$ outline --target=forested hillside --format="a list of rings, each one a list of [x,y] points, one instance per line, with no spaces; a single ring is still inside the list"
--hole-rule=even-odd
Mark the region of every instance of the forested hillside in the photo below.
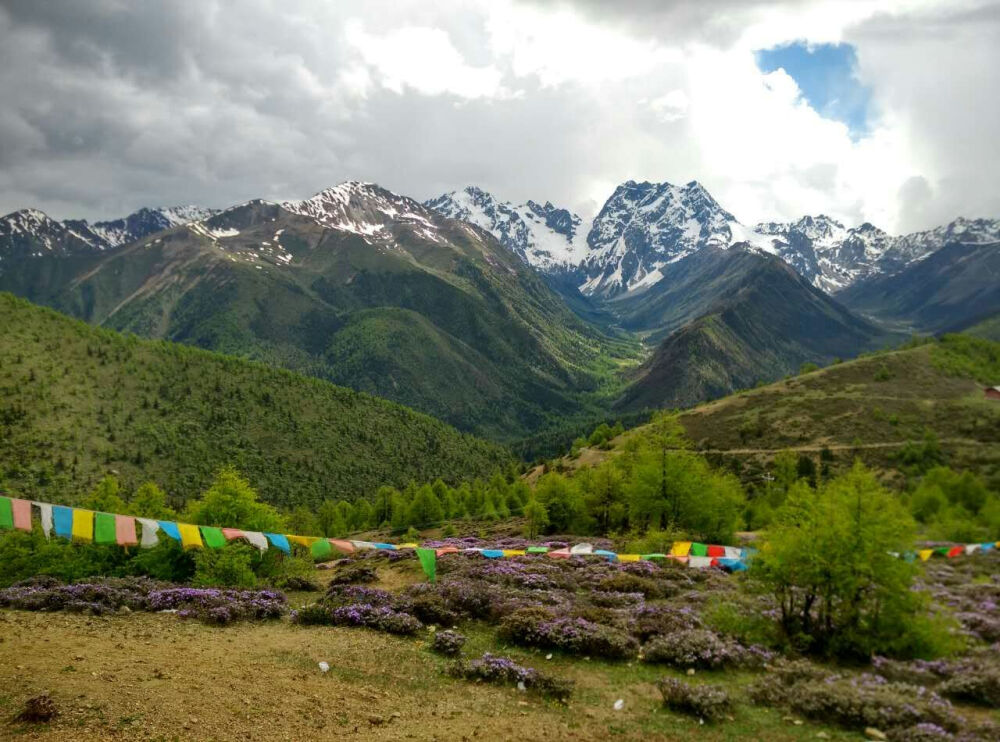
[[[511,463],[509,452],[402,406],[317,380],[177,344],[144,340],[93,327],[5,294],[0,295],[0,486],[30,497],[72,503],[107,473],[116,473],[127,489],[150,479],[164,486],[175,506],[204,489],[220,466],[232,463],[252,481],[265,501],[283,506],[373,495],[378,487],[441,478],[451,482],[488,474]]]

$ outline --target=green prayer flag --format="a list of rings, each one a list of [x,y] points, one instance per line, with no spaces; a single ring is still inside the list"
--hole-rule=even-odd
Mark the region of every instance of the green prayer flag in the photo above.
[[[312,543],[311,547],[311,552],[314,559],[321,559],[330,555],[332,551],[332,546],[328,539],[320,539]]]
[[[13,529],[13,518],[12,503],[9,497],[0,497],[0,528],[7,529]]]
[[[99,512],[95,514],[94,535],[94,541],[98,544],[112,544],[116,543],[116,523],[114,514]]]
[[[689,554],[691,556],[696,556],[703,557],[707,556],[707,545],[705,544],[695,542],[691,544],[691,548]]]
[[[434,549],[417,547],[416,552],[422,567],[430,582],[435,582],[436,578],[436,552]]]
[[[201,526],[200,528],[204,544],[210,548],[217,549],[222,548],[226,545],[226,540],[222,532],[221,528],[215,527]]]
[[[531,546],[526,549],[526,553],[547,553],[549,550],[549,548],[544,546]]]
[[[649,554],[645,554],[641,555],[641,559],[643,560],[666,559],[667,555],[662,553],[653,553]]]

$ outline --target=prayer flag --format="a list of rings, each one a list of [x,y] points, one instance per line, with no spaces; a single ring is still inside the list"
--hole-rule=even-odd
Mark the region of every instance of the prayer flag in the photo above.
[[[691,542],[674,542],[670,552],[671,556],[680,557],[685,557],[689,556],[691,550],[692,544]]]
[[[503,549],[502,552],[504,557],[508,557],[521,556],[526,555],[526,550],[508,549]]]
[[[12,529],[14,524],[11,498],[4,496],[0,497],[0,528],[5,529]]]
[[[88,510],[74,509],[72,519],[72,537],[74,541],[79,541],[89,543],[93,541],[94,529],[94,513]]]
[[[434,549],[428,548],[423,548],[417,547],[416,552],[422,568],[431,583],[436,581],[436,553]]]
[[[931,557],[934,552],[934,549],[924,549],[918,551],[919,558],[923,561],[927,561]]]
[[[691,546],[689,554],[690,556],[699,557],[704,557],[708,556],[708,548],[705,544],[694,542]]]
[[[140,546],[143,548],[151,548],[156,546],[160,542],[157,533],[160,529],[159,523],[155,520],[144,518],[135,519],[142,525],[142,532]]]
[[[14,529],[30,532],[32,527],[31,524],[31,505],[30,501],[16,498],[12,498],[11,503]]]
[[[593,553],[593,546],[588,543],[584,543],[575,545],[569,550],[572,555],[588,555]]]
[[[291,551],[290,546],[286,537],[282,534],[264,533],[271,545],[285,553],[290,555]]]
[[[307,549],[310,549],[312,545],[317,539],[317,537],[313,537],[292,535],[286,535],[286,537],[290,543],[300,546]]]
[[[332,547],[330,541],[325,539],[317,539],[311,544],[310,549],[313,558],[318,560],[329,556],[332,552]]]
[[[414,549],[418,547],[419,545],[415,543],[404,543],[398,545],[399,550],[400,549],[409,548]]]
[[[203,544],[198,525],[179,523],[177,525],[181,540],[182,545],[185,550],[192,549],[203,549]]]
[[[73,533],[73,509],[62,506],[55,506],[52,508],[55,533],[60,536],[71,540]]]
[[[50,538],[53,528],[53,507],[51,504],[43,503],[34,503],[38,506],[40,513],[40,518],[43,532],[46,538]]]
[[[389,550],[397,550],[397,548],[394,544],[386,543],[375,543],[374,546],[376,549]]]
[[[241,529],[229,528],[221,528],[221,531],[226,540],[234,540],[244,538],[244,533]]]
[[[632,562],[636,562],[640,561],[640,554],[618,554],[618,560],[623,563]]]
[[[115,515],[115,527],[116,541],[119,546],[135,546],[139,543],[136,536],[135,517],[124,515]]]
[[[181,541],[181,535],[177,523],[166,521],[157,521],[160,530],[170,538],[176,541]]]
[[[710,567],[714,558],[706,556],[697,556],[693,555],[689,557],[688,564],[689,567],[701,569]]]
[[[352,540],[351,542],[354,547],[358,550],[367,549],[373,549],[377,547],[374,543],[366,541]]]
[[[221,528],[206,526],[201,526],[200,528],[203,541],[206,546],[210,548],[217,549],[221,548],[226,544],[226,539]]]
[[[484,557],[491,558],[500,558],[504,556],[503,550],[493,549],[484,549],[480,551]]]
[[[343,553],[351,554],[355,551],[354,545],[349,541],[344,540],[330,539],[329,541],[331,545]]]
[[[111,544],[116,543],[116,533],[115,514],[99,512],[95,514],[94,531],[94,542],[100,544]]]
[[[247,531],[243,531],[242,536],[246,541],[257,548],[262,552],[267,550],[269,546],[268,540],[265,535],[259,532]]]
[[[455,553],[459,553],[459,548],[452,546],[445,546],[435,550],[436,556],[440,557],[444,554]]]
[[[526,549],[526,553],[547,553],[549,550],[549,548],[544,546],[531,546]]]
[[[725,550],[724,546],[714,545],[708,545],[707,550],[707,556],[714,557],[726,557]]]

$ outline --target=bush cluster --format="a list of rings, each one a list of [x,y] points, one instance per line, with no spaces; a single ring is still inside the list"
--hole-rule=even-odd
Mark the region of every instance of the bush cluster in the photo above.
[[[709,685],[692,685],[674,678],[663,678],[656,684],[663,698],[664,706],[670,710],[694,716],[707,721],[717,720],[729,714],[733,706],[732,700],[724,689]]]
[[[568,700],[572,693],[574,684],[571,680],[558,678],[540,672],[532,668],[521,666],[509,658],[495,656],[485,652],[481,658],[473,660],[456,662],[449,669],[449,673],[456,677],[502,685],[514,685],[537,693],[543,696],[563,701]]]
[[[435,633],[431,646],[432,650],[445,656],[456,656],[461,653],[462,648],[468,639],[465,636],[454,630],[443,630]]]
[[[546,611],[536,608],[526,608],[515,612],[501,622],[498,633],[501,639],[523,646],[559,649],[573,654],[614,659],[624,659],[637,655],[639,643],[625,632],[606,625],[595,623],[584,618],[554,617]]]
[[[680,668],[718,669],[726,667],[758,667],[773,659],[772,652],[757,646],[745,647],[732,640],[723,638],[710,631],[702,629],[692,629],[656,636],[643,646],[643,662],[655,664],[665,664]]]

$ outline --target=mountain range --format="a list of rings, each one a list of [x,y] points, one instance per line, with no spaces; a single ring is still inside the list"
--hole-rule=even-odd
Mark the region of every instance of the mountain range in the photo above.
[[[683,406],[794,372],[805,362],[826,363],[898,342],[906,333],[956,330],[1000,316],[1000,298],[988,279],[996,274],[1000,220],[958,220],[934,230],[894,238],[868,223],[851,229],[824,215],[747,227],[726,210],[696,180],[684,185],[627,181],[617,188],[592,221],[545,201],[511,204],[473,186],[421,203],[369,183],[347,182],[299,201],[252,201],[221,210],[197,208],[145,209],[113,222],[56,221],[30,208],[0,219],[0,288],[96,324],[256,359],[400,402],[472,432],[506,442],[563,424],[652,407]],[[940,299],[924,300],[933,286]]]

